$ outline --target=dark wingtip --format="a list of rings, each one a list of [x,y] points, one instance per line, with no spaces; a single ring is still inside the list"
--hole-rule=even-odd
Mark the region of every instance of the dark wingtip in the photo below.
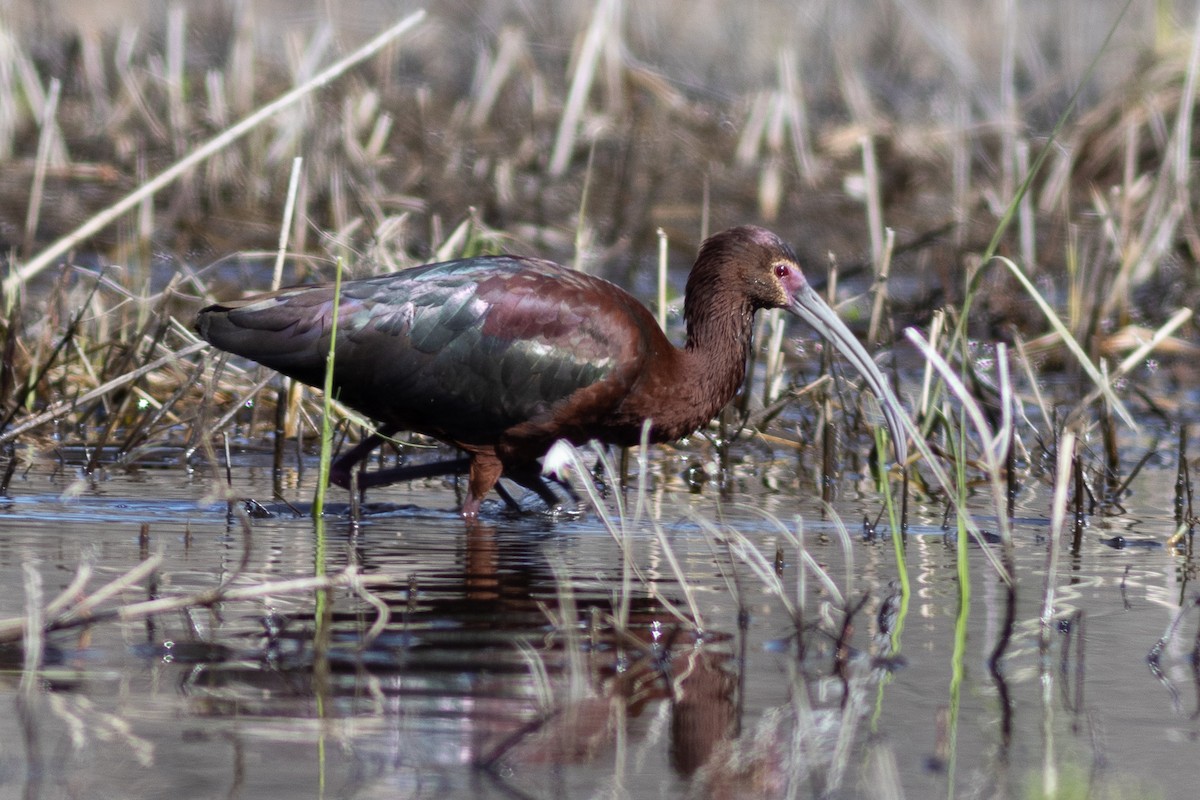
[[[230,318],[230,308],[219,304],[212,304],[200,310],[193,321],[192,328],[200,338],[221,349],[236,353],[242,354],[245,347],[244,338],[245,330]]]
[[[215,305],[211,305],[204,308],[199,311],[191,326],[193,331],[203,339],[211,343],[211,339],[209,333],[211,326],[211,322],[216,312],[221,310],[219,306]]]

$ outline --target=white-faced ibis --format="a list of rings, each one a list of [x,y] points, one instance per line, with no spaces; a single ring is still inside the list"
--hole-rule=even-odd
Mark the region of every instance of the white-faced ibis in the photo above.
[[[651,442],[678,440],[711,420],[735,394],[744,379],[755,310],[782,307],[806,321],[843,353],[878,397],[899,459],[904,460],[903,410],[870,356],[807,282],[790,247],[768,230],[744,225],[716,234],[703,243],[686,285],[687,343],[682,349],[671,345],[650,312],[629,293],[607,281],[540,259],[505,255],[477,257],[415,267],[387,275],[342,283],[333,382],[338,400],[381,423],[380,431],[339,458],[332,471],[332,482],[348,487],[352,468],[388,435],[404,430],[426,434],[466,451],[468,458],[380,470],[360,475],[359,488],[441,474],[470,473],[462,515],[475,516],[484,497],[496,486],[502,474],[535,492],[553,507],[558,499],[541,478],[538,461],[559,438],[581,444],[593,439],[621,446],[637,444],[645,420],[651,420]],[[329,344],[334,285],[316,283],[210,306],[200,311],[195,328],[208,342],[314,386],[323,386]]]

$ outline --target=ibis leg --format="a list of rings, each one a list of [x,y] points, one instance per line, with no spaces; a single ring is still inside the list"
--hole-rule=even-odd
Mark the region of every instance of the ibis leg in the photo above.
[[[493,452],[476,452],[470,457],[469,466],[468,493],[462,508],[462,515],[467,518],[477,517],[483,498],[495,487],[503,469],[502,465],[498,457]]]
[[[543,477],[535,470],[515,470],[509,469],[505,474],[520,485],[536,493],[541,500],[552,510],[562,506],[562,498],[551,488]],[[574,504],[578,505],[580,499],[569,483],[555,476],[551,476],[552,480],[564,490]]]
[[[520,505],[508,490],[504,487],[502,483],[497,482],[495,486],[495,490],[511,511],[522,512],[522,507]]]
[[[372,487],[444,475],[467,474],[471,461],[466,457],[411,465],[406,465],[364,472],[357,478],[360,492]],[[351,472],[368,454],[395,433],[396,428],[383,428],[371,434],[338,458],[330,467],[330,484],[349,489]]]
[[[467,474],[471,461],[468,457],[454,459],[410,465],[405,465],[366,472],[361,475],[358,482],[361,489],[401,482],[447,475]]]
[[[348,451],[337,458],[331,466],[329,479],[331,484],[344,488],[350,488],[351,470],[373,450],[380,445],[395,432],[395,428],[385,427],[363,439]],[[360,487],[365,488],[362,483],[360,479]]]

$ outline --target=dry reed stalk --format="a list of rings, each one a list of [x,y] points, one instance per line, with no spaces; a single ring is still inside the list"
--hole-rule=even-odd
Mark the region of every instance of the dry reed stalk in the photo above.
[[[1174,133],[1173,149],[1168,160],[1170,166],[1178,202],[1188,208],[1192,202],[1189,195],[1190,167],[1193,151],[1193,115],[1195,107],[1198,75],[1200,71],[1200,13],[1193,24],[1191,45],[1183,90],[1180,97],[1180,103],[1176,118],[1176,127]]]
[[[1014,345],[1017,349],[1018,359],[1024,370],[1027,382],[1034,396],[1035,403],[1039,410],[1047,433],[1052,433],[1053,422],[1040,388],[1040,383],[1034,372],[1034,368],[1027,354],[1023,338],[1018,335],[1014,337]],[[1018,404],[1018,409],[1022,408]]]
[[[758,191],[758,206],[765,221],[772,222],[778,219],[784,192],[784,166],[785,162],[784,145],[788,119],[787,110],[788,98],[777,90],[770,95],[770,111],[764,131],[764,143],[767,155],[762,161],[760,169]]]
[[[790,48],[781,48],[778,60],[778,71],[780,83],[780,90],[787,101],[785,106],[793,153],[801,178],[810,186],[816,186],[820,175],[819,164],[812,148],[806,101],[796,62],[796,52]]]
[[[297,155],[293,162],[280,232],[271,286],[272,291],[280,289],[289,236],[291,232],[297,194],[301,180],[303,158]],[[292,402],[281,405],[283,415],[282,426],[276,433],[285,433],[290,436],[294,435],[298,424]],[[285,377],[283,391],[287,397],[299,398],[300,385]],[[277,459],[281,451],[278,441],[276,448]],[[223,427],[223,420],[215,429]],[[258,385],[265,386],[266,380]]]
[[[1135,183],[1137,176],[1137,165],[1140,136],[1140,125],[1131,123],[1125,126],[1126,133],[1122,158],[1122,180],[1120,198],[1120,227],[1123,233],[1120,243],[1119,251],[1124,259],[1130,245],[1134,224]]]
[[[785,143],[790,143],[790,151],[803,180],[811,186],[818,180],[819,165],[812,151],[804,101],[796,76],[795,57],[791,50],[780,50],[777,62],[777,89],[755,93],[740,133],[735,152],[735,161],[742,166],[759,165],[758,204],[760,213],[767,222],[778,218],[785,189],[784,170],[787,154]]]
[[[573,153],[589,95],[602,59],[620,51],[620,22],[623,0],[598,0],[596,6],[580,47],[548,167],[549,176],[556,178],[561,177],[566,171]],[[619,64],[606,64],[608,71],[619,68]]]
[[[805,533],[802,516],[794,515],[794,535],[790,537],[792,546],[797,556],[796,584],[795,589],[796,595],[795,610],[796,616],[794,620],[798,638],[798,657],[803,659],[804,647],[804,639],[803,635],[804,623],[808,609],[807,578],[809,571],[807,565],[812,560],[807,551],[805,539]]]
[[[874,298],[868,331],[867,341],[872,348],[877,345],[882,322],[883,311],[884,305],[888,297],[888,284],[891,264],[895,243],[895,231],[889,227],[885,232],[883,248],[880,261],[875,264],[876,274],[873,289]]]
[[[24,228],[24,241],[22,252],[27,258],[33,252],[47,170],[51,159],[56,136],[60,135],[55,120],[60,96],[61,84],[57,77],[50,80],[50,87],[40,123],[40,129],[34,173]]]
[[[884,253],[884,242],[885,238],[883,221],[880,180],[873,137],[869,134],[861,137],[859,141],[862,152],[864,179],[865,201],[868,231],[870,239],[872,265],[877,276],[882,268]]]
[[[657,319],[660,327],[665,333],[667,330],[667,312],[668,238],[666,233],[661,227],[656,230],[658,249],[657,272]]]
[[[210,378],[203,382],[203,389],[198,408],[199,412],[193,420],[183,446],[183,462],[189,463],[196,450],[203,448],[206,454],[211,450],[210,440],[214,432],[208,424],[213,405],[213,399],[222,376],[228,364],[228,354],[218,353]],[[205,354],[199,361],[207,366],[210,359],[209,354]],[[196,342],[201,347],[208,343]],[[211,463],[215,464],[215,459],[210,459]]]
[[[780,398],[784,374],[783,342],[786,325],[782,309],[772,309],[763,315],[770,333],[766,346],[766,358],[763,389],[763,405],[768,408]]]
[[[1096,387],[1126,424],[1136,431],[1138,426],[1121,401],[1115,394],[1111,386],[1107,383],[1058,315],[1054,311],[1016,264],[1007,258],[997,257],[1000,262],[1005,265],[1035,303]]]
[[[387,144],[394,122],[392,115],[386,112],[381,112],[375,117],[373,126],[366,142],[362,148],[365,161],[369,163],[381,163],[385,156],[384,150]]]
[[[602,64],[607,116],[620,119],[626,109],[625,87],[626,77],[628,72],[626,61],[626,48],[624,37],[625,0],[609,0],[610,6],[608,13],[607,35],[603,37],[603,53]]]
[[[751,166],[759,160],[764,136],[767,128],[772,106],[770,92],[760,92],[755,94],[742,126],[738,142],[735,148],[735,162],[741,166]]]
[[[101,33],[91,28],[82,28],[77,31],[80,53],[81,70],[87,90],[87,94],[93,103],[92,112],[96,120],[105,121],[111,113],[110,90],[108,83],[106,66],[101,41]]]
[[[258,24],[255,18],[255,3],[244,3],[237,5],[238,13],[234,23],[233,37],[228,56],[228,61],[226,89],[230,94],[230,105],[234,113],[241,115],[249,114],[254,107],[254,100],[256,76],[256,47],[255,42]]]
[[[71,317],[60,337],[51,345],[52,331],[57,328],[56,320],[43,327],[44,335],[26,369],[25,381],[11,408],[7,409],[0,424],[0,431],[6,430],[18,413],[34,400],[35,390],[48,377],[51,370],[57,363],[62,352],[69,345],[74,345],[79,334],[82,321],[90,303],[85,301]],[[19,304],[14,303],[9,314],[9,340],[6,344],[6,359],[5,363],[6,381],[14,385],[17,377],[11,357],[15,342],[13,337],[20,328],[19,322],[21,309]],[[50,308],[55,308],[60,297],[55,294],[47,304]],[[66,279],[65,274],[55,288],[60,293]],[[90,290],[88,301],[98,288],[98,282]]]
[[[45,111],[48,100],[48,92],[42,85],[36,66],[25,49],[12,41],[12,60],[15,70],[15,76],[33,117],[37,119],[45,118]]]
[[[280,230],[278,245],[271,286],[272,291],[278,290],[281,286],[284,263],[287,250],[288,239],[292,229],[293,217],[296,205],[296,199],[301,178],[302,157],[297,156],[293,161]]]
[[[587,271],[587,258],[592,238],[592,232],[587,223],[587,210],[594,172],[595,142],[590,148],[581,191],[574,234],[572,268],[581,271]]]
[[[137,449],[161,432],[156,427],[183,398],[192,392],[201,379],[206,366],[202,361],[193,366],[192,370],[184,376],[173,394],[166,401],[156,404],[159,406],[151,414],[145,415],[127,432],[119,451],[126,462],[136,461]],[[179,424],[180,418],[172,414],[168,427]]]
[[[193,151],[122,199],[92,217],[78,228],[60,239],[37,256],[10,273],[3,282],[4,293],[10,294],[27,281],[53,264],[55,260],[149,197],[216,153],[233,143],[282,110],[291,106],[315,90],[334,80],[354,65],[368,58],[417,25],[426,16],[423,10],[409,15],[349,55],[322,71],[306,82],[260,108]]]
[[[0,161],[6,163],[11,160],[14,152],[15,136],[21,121],[20,106],[16,84],[16,43],[5,30],[0,29]]]
[[[1035,245],[1036,241],[1036,221],[1032,192],[1025,192],[1021,197],[1018,204],[1018,233],[1021,257],[1028,273],[1033,276],[1038,270]],[[1015,144],[1015,159],[1017,174],[1024,175],[1029,173],[1029,143],[1023,136]]]
[[[145,78],[141,71],[132,61],[138,37],[138,28],[133,23],[125,23],[122,28],[114,54],[114,63],[121,86],[124,91],[124,104],[138,114],[149,130],[153,140],[164,140],[167,136],[166,129],[154,111],[143,90]]]
[[[934,370],[931,362],[926,361],[924,366],[922,382],[922,389],[916,408],[918,419],[926,420],[931,418],[931,413],[938,400],[934,393]],[[940,342],[946,319],[946,314],[945,310],[940,309],[934,312],[928,338],[929,345],[936,350],[940,350]]]
[[[1176,232],[1181,221],[1190,213],[1191,201],[1188,195],[1192,141],[1192,116],[1194,112],[1198,73],[1200,73],[1200,23],[1193,28],[1188,62],[1174,126],[1155,180],[1155,184],[1143,215],[1143,221],[1135,250],[1137,257],[1130,261],[1127,274],[1124,269],[1122,277],[1134,286],[1141,284],[1155,272],[1165,256],[1174,246]]]
[[[1016,84],[1016,68],[1017,0],[1003,0],[1000,24],[1002,36],[999,88],[1001,123],[1001,177],[1000,196],[1005,204],[1013,198],[1016,185],[1016,174],[1024,175],[1028,172],[1017,172],[1017,141],[1020,122]]]
[[[722,447],[718,455],[722,458],[728,454],[725,445],[731,435],[734,439],[746,425],[751,415],[751,391],[741,391],[718,417],[718,434]],[[767,314],[757,314],[753,322],[753,329],[751,339],[752,347],[750,351],[745,374],[742,382],[744,387],[755,386],[759,360],[764,353],[760,343],[765,339],[768,323]],[[734,421],[735,415],[738,429],[732,433],[727,429]]]
[[[928,47],[939,56],[946,66],[945,73],[954,77],[961,92],[967,95],[966,104],[981,109],[984,119],[993,119],[998,115],[997,102],[990,84],[982,74],[972,55],[967,48],[965,38],[958,36],[936,16],[925,9],[925,5],[915,0],[892,0],[909,23],[906,28],[924,39]],[[978,25],[979,21],[971,21],[972,26]]]
[[[380,117],[381,99],[379,92],[371,87],[364,90],[349,93],[341,99],[341,124],[340,131],[343,147],[352,161],[360,164],[365,162],[367,153],[366,146],[361,143],[362,133]]]
[[[1125,357],[1109,375],[1105,385],[1109,385],[1144,363],[1144,359],[1160,345],[1167,340],[1186,322],[1192,317],[1192,309],[1180,308],[1147,339]],[[1100,398],[1104,392],[1102,386],[1097,385],[1081,400],[1077,408],[1083,408]]]
[[[185,94],[186,82],[184,71],[186,62],[186,6],[181,2],[171,2],[167,11],[166,62],[166,77],[168,119],[176,157],[182,156],[185,150],[190,122]]]
[[[457,225],[451,233],[444,238],[433,239],[441,242],[434,252],[433,261],[444,261],[452,259],[461,254],[470,238],[472,229],[475,224],[474,216],[469,216]]]
[[[952,180],[952,191],[955,225],[954,244],[960,248],[965,244],[970,207],[971,162],[970,140],[967,132],[971,121],[971,112],[969,100],[964,92],[958,92],[955,97],[954,118],[955,122],[949,139]]]
[[[1078,333],[1082,333],[1081,322],[1083,318],[1083,308],[1086,301],[1094,292],[1095,287],[1089,286],[1083,278],[1079,255],[1079,227],[1073,223],[1066,225],[1066,237],[1065,270],[1068,283],[1066,301],[1067,324],[1070,329]]]
[[[160,551],[140,561],[137,565],[87,595],[65,598],[61,610],[56,613],[54,620],[47,619],[48,627],[56,623],[84,621],[93,617],[100,606],[124,593],[141,581],[156,572],[163,563],[163,556]],[[0,621],[0,631],[4,631],[5,625]],[[0,632],[0,641],[5,637]]]
[[[487,67],[481,70],[481,79],[478,86],[471,93],[471,106],[467,121],[468,126],[475,129],[481,129],[486,125],[499,99],[503,89],[518,68],[532,68],[532,59],[524,32],[520,29],[507,24],[499,33],[496,55]]]
[[[898,767],[898,761],[893,746],[882,742],[875,742],[869,746],[866,758],[864,774],[865,778],[874,789],[877,800],[904,800],[905,796],[903,789],[904,782]]]
[[[880,121],[873,102],[861,68],[856,61],[843,50],[836,50],[835,55],[838,83],[842,98],[848,110],[849,117],[857,127],[858,130],[873,131],[880,129]]]
[[[138,206],[137,215],[136,240],[129,249],[138,254],[138,262],[148,270],[150,262],[152,238],[155,229],[153,196],[148,195],[142,199]],[[139,184],[144,182],[148,172],[146,164],[146,156],[145,152],[139,152],[137,159],[137,175]]]
[[[225,81],[221,72],[215,69],[210,69],[205,74],[205,79],[206,105],[205,103],[206,120],[214,127],[222,129],[229,125],[230,113]]]
[[[214,432],[222,430],[242,409],[248,403],[274,379],[274,373],[269,372],[248,387],[245,387],[227,412],[210,425],[210,430]],[[289,417],[293,418],[293,424],[299,427],[299,422],[295,419],[298,412],[289,408]],[[302,385],[288,379],[291,387],[302,386]]]
[[[274,136],[265,149],[262,166],[280,163],[299,150],[302,141],[314,118],[314,110],[309,96],[307,92],[297,102],[273,117]],[[306,43],[301,43],[298,33],[286,38],[288,60],[293,76],[293,83],[298,86],[307,83],[317,71],[320,64],[333,42],[332,29],[326,24],[318,27]]]
[[[131,391],[124,392],[115,411],[109,413],[106,421],[98,436],[93,441],[94,450],[85,467],[85,472],[90,474],[97,468],[105,446],[118,425],[124,424],[126,411],[129,405],[135,401],[137,382],[131,384]],[[120,361],[119,372],[125,372],[128,364],[132,361],[141,342],[147,339],[152,320],[148,319]],[[159,317],[159,321],[155,326],[154,335],[142,358],[142,366],[160,344],[169,327],[169,317]],[[85,409],[80,416],[85,419],[92,415],[91,409]],[[106,370],[106,374],[111,374],[111,370]]]
[[[846,599],[839,604],[848,610],[848,600],[855,593],[854,586],[855,573],[854,566],[854,546],[848,531],[841,517],[833,506],[826,504],[825,511],[826,518],[832,520],[834,527],[835,537],[839,543],[843,558],[844,574],[844,584],[842,588],[842,593]]]

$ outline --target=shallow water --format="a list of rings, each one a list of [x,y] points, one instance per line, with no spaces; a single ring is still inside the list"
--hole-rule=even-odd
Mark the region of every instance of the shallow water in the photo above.
[[[454,487],[435,482],[377,491],[361,525],[331,515],[323,544],[329,572],[356,563],[364,574],[393,576],[372,590],[391,616],[372,639],[377,608],[343,590],[318,625],[312,592],[224,602],[134,621],[109,620],[52,634],[44,666],[24,689],[19,651],[3,651],[0,796],[507,797],[652,796],[1024,797],[1050,779],[1103,796],[1184,796],[1191,791],[1200,693],[1191,660],[1198,612],[1188,611],[1152,671],[1146,658],[1182,607],[1193,605],[1191,555],[1162,546],[1172,532],[1173,468],[1166,456],[1136,479],[1123,516],[1089,520],[1077,548],[1064,541],[1056,589],[1056,626],[1043,659],[1038,644],[1049,526],[1042,487],[1026,488],[1016,524],[1016,596],[1011,638],[996,678],[987,661],[1004,629],[1007,593],[977,544],[969,544],[970,597],[956,678],[957,547],[940,532],[941,509],[915,506],[905,549],[912,595],[903,607],[892,540],[863,538],[861,518],[879,514],[880,499],[870,484],[844,480],[835,508],[852,530],[844,540],[807,490],[767,491],[792,483],[783,464],[766,481],[745,475],[733,502],[721,503],[717,491],[651,490],[645,522],[628,526],[629,586],[620,548],[594,512],[573,520],[508,516],[496,504],[472,527],[456,517]],[[223,580],[240,587],[312,574],[319,551],[312,521],[271,502],[270,473],[235,461],[234,491],[282,514],[241,524],[214,495],[204,469],[111,469],[94,481],[39,465],[18,477],[0,510],[0,619],[24,615],[30,586],[47,603],[89,562],[91,592],[158,552],[164,560],[157,571],[100,608],[211,589]],[[805,571],[803,658],[797,656],[796,623],[768,582],[777,558],[784,594],[796,610],[799,554],[756,508],[790,523],[802,516],[805,548],[827,577]],[[298,506],[309,498],[311,471],[284,491]],[[681,484],[661,479],[684,462],[663,457],[654,484]],[[670,563],[672,553],[692,590],[693,611]],[[701,617],[702,630],[681,621],[668,605]],[[749,544],[761,555],[762,575],[751,570]],[[847,628],[841,610],[865,600]],[[1104,541],[1116,535],[1133,545],[1117,550]],[[613,616],[628,615],[622,634],[614,633]]]

